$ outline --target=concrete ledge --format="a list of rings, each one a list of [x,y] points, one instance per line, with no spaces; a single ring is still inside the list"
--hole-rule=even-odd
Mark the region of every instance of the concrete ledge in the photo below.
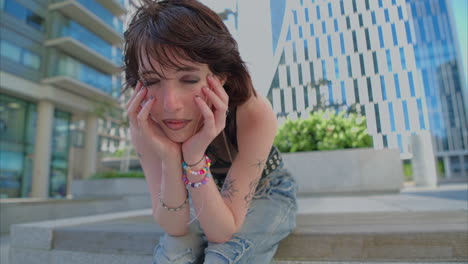
[[[0,200],[0,233],[8,233],[12,224],[26,223],[33,222],[64,218],[77,217],[89,215],[101,214],[148,208],[151,208],[151,203],[148,192],[147,194],[93,198],[65,199],[36,199],[38,198],[4,199]]]
[[[398,193],[403,186],[403,171],[399,151],[395,149],[386,149],[378,150],[367,148],[360,148],[356,149],[351,149],[327,151],[320,151],[289,153],[282,153],[286,167],[297,180],[299,187],[298,194],[303,195],[344,194],[357,193],[361,194],[368,193]]]
[[[466,211],[435,211],[429,212],[336,213],[322,214],[298,214],[298,226],[294,233],[281,243],[275,258],[279,260],[338,261],[468,261],[468,220]],[[148,263],[151,259],[152,251],[162,231],[152,219],[151,209],[112,214],[27,224],[13,225],[11,252],[12,264],[21,263],[118,263]],[[32,237],[38,240],[30,242]]]

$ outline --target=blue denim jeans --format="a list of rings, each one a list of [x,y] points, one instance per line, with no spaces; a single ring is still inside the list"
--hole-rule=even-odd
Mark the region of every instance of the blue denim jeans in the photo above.
[[[189,226],[189,231],[187,235],[180,237],[175,237],[165,234],[161,237],[158,245],[154,248],[153,257],[153,264],[190,264],[194,263],[219,264],[229,263],[244,264],[266,264],[271,263],[280,241],[290,234],[296,225],[296,219],[297,205],[296,200],[297,184],[288,171],[280,167],[261,180],[248,210],[243,227],[228,241],[224,243],[215,243],[207,242],[198,221],[193,221]],[[192,218],[195,213],[192,206],[191,210]]]

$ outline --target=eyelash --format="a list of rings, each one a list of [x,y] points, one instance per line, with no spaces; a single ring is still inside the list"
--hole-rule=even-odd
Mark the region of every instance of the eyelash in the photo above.
[[[160,82],[159,80],[151,81],[147,81],[143,80],[142,82],[144,86],[148,87],[158,83]],[[199,80],[182,80],[182,82],[189,84],[195,84],[199,82]]]

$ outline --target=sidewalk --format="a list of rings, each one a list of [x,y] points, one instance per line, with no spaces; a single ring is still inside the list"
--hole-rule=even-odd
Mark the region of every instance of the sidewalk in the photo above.
[[[468,234],[468,184],[454,184],[452,185],[443,185],[437,188],[421,188],[407,187],[399,194],[356,196],[299,197],[299,209],[298,226],[302,229],[296,232],[316,235],[333,234],[337,235],[344,234],[359,234],[386,231],[398,233],[404,228],[408,228],[407,232],[417,234],[426,230],[431,230],[452,232],[460,229]],[[103,224],[88,223],[64,228],[58,234],[59,236],[80,234],[84,231],[93,229]],[[2,236],[0,240],[0,263],[7,264],[7,253],[10,243],[9,236]],[[279,264],[323,264],[327,263],[332,264],[356,263],[358,262],[294,261],[278,261]],[[55,246],[61,246],[73,249],[76,245],[86,248],[88,245],[76,244],[71,240],[63,244],[55,244]],[[280,247],[279,255],[291,255],[291,249],[287,247]],[[114,223],[128,226],[132,222],[124,221],[114,221]],[[153,223],[145,222],[152,220],[149,218],[140,223],[149,226]],[[293,245],[298,242],[291,241],[288,245]],[[450,263],[441,261],[435,263]],[[112,227],[118,229],[118,225]],[[384,262],[371,262],[375,263],[386,263]],[[393,262],[397,263],[408,263],[406,262]]]

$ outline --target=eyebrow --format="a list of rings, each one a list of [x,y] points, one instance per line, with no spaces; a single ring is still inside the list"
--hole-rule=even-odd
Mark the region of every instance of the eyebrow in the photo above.
[[[178,67],[176,70],[177,74],[179,72],[191,72],[200,71],[200,69],[196,67],[190,66],[187,66],[183,67]],[[151,70],[147,71],[139,72],[139,75],[142,76],[146,75],[155,74],[159,76],[161,75],[157,72],[153,70]]]

